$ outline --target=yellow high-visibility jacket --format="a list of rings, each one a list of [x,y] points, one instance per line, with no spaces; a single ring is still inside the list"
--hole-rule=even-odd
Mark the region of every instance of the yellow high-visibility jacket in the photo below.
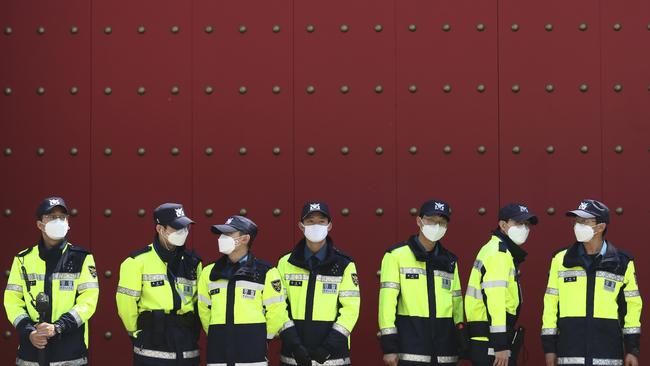
[[[496,352],[510,349],[509,341],[519,314],[519,310],[523,300],[521,294],[519,266],[524,260],[527,253],[497,229],[488,243],[481,248],[473,265],[465,296],[465,307],[470,336],[477,341],[489,341],[489,352]]]
[[[64,241],[58,247],[46,251],[43,242],[21,252],[14,258],[4,296],[4,304],[8,319],[16,328],[20,334],[20,346],[18,350],[18,363],[34,362],[38,361],[38,353],[29,340],[29,335],[37,322],[43,321],[56,324],[61,328],[61,334],[48,340],[48,351],[49,361],[82,365],[87,364],[88,332],[88,321],[95,312],[99,294],[99,288],[94,258],[87,250]],[[49,307],[44,319],[40,319],[32,301],[41,291],[50,297]]]
[[[622,365],[625,352],[639,355],[641,326],[640,319],[642,308],[642,301],[637,283],[633,258],[627,253],[617,249],[611,242],[606,242],[605,254],[596,256],[590,264],[586,261],[583,244],[577,243],[556,253],[551,262],[544,304],[542,331],[542,342],[545,353],[556,353],[561,364],[590,365]]]
[[[287,298],[290,316],[293,321],[302,345],[310,349],[321,346],[330,352],[329,363],[339,365],[350,364],[349,351],[349,337],[358,319],[360,307],[360,288],[355,265],[352,259],[335,248],[329,236],[327,242],[327,254],[325,260],[315,268],[309,269],[304,256],[306,244],[304,239],[299,242],[292,252],[279,259],[278,268],[283,285],[287,290]],[[284,341],[281,353],[281,363],[287,365],[295,364],[290,346]]]
[[[456,325],[464,321],[461,286],[458,271],[457,257],[438,242],[432,252],[427,253],[414,235],[404,242],[396,244],[385,253],[381,264],[379,307],[379,324],[382,350],[385,354],[398,353],[401,360],[431,364],[432,358],[439,364],[457,364],[459,353],[459,346],[457,342]]]
[[[265,364],[267,353],[267,339],[272,339],[281,332],[286,331],[294,325],[288,318],[286,299],[286,291],[283,287],[278,270],[268,263],[254,257],[253,253],[248,253],[242,263],[232,264],[227,256],[223,256],[214,263],[208,265],[203,271],[199,280],[199,299],[198,308],[203,327],[208,336],[207,357],[208,364],[242,364],[254,363]]]

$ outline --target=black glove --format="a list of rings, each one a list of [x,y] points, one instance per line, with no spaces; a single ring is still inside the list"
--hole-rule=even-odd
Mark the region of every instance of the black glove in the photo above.
[[[331,354],[329,350],[322,346],[318,346],[318,347],[310,351],[311,358],[321,364],[323,364],[330,358]]]
[[[303,345],[299,344],[294,347],[292,351],[294,358],[295,359],[298,366],[311,366],[312,362],[312,360],[310,356],[308,351]]]

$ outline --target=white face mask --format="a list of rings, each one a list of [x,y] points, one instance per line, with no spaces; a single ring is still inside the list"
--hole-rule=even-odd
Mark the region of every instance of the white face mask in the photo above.
[[[236,247],[236,243],[235,239],[229,236],[223,234],[219,237],[218,241],[219,251],[224,254],[227,255],[231,254],[235,249]]]
[[[423,225],[421,229],[424,236],[429,240],[433,242],[437,242],[445,235],[447,228],[438,224],[434,224],[430,225]]]
[[[574,227],[574,231],[576,238],[578,242],[588,242],[593,238],[595,234],[594,230],[591,226],[583,224],[577,223],[576,223]]]
[[[530,230],[526,225],[514,225],[516,226],[511,226],[508,230],[507,234],[510,239],[517,245],[521,245],[526,242],[527,238],[529,234]]]
[[[328,225],[305,225],[304,228],[304,234],[307,240],[314,243],[318,243],[322,241],[327,237],[328,233]]]
[[[45,232],[48,237],[54,240],[58,240],[62,239],[66,236],[69,229],[69,225],[67,221],[68,220],[56,219],[48,222],[45,226]]]
[[[167,235],[167,241],[172,245],[176,246],[180,246],[184,245],[187,237],[188,237],[189,233],[189,229],[187,228],[182,228],[184,229],[177,230],[177,231]]]

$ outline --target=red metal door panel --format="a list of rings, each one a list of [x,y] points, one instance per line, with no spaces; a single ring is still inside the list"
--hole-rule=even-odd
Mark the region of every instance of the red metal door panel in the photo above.
[[[555,250],[571,244],[574,239],[570,223],[563,214],[584,197],[600,197],[602,192],[600,115],[599,108],[601,85],[600,81],[598,4],[588,1],[567,3],[558,1],[530,4],[507,0],[499,9],[500,26],[499,56],[500,204],[517,201],[525,202],[540,218],[540,225],[532,230],[529,240],[523,248],[529,252],[527,261],[522,267],[524,290],[524,304],[519,322],[530,330],[527,345],[530,360],[543,360],[537,336],[540,327],[544,292],[551,255]]]
[[[260,245],[255,247],[257,255],[271,261],[275,260],[279,252],[273,241],[289,240],[290,236],[288,221],[292,212],[292,94],[290,77],[291,43],[290,3],[224,2],[200,1],[195,5],[194,58],[195,66],[193,80],[195,87],[194,115],[195,177],[194,181],[195,201],[200,212],[210,209],[212,215],[201,219],[208,223],[221,223],[227,216],[238,213],[242,210],[261,227]],[[215,238],[207,229],[200,233],[209,255],[203,257],[211,260],[216,257]],[[250,6],[254,6],[259,10],[250,14]]]
[[[89,20],[83,16],[89,12],[89,6],[76,0],[62,5],[44,4],[36,10],[24,2],[7,2],[0,4],[0,23],[4,32],[0,37],[0,86],[3,92],[0,96],[0,146],[2,150],[0,169],[4,174],[0,199],[0,230],[5,233],[3,244],[6,255],[0,259],[0,268],[6,277],[15,253],[35,244],[40,235],[36,226],[35,210],[41,199],[54,194],[65,197],[72,213],[70,239],[75,244],[90,247],[89,175],[87,171],[90,160],[88,123],[90,115],[89,97],[90,93]],[[2,331],[7,340],[3,342],[2,349],[10,350],[7,360],[13,360],[18,338],[10,323],[4,323]],[[78,27],[78,34],[69,31],[73,25]]]
[[[376,340],[377,272],[383,250],[395,237],[395,185],[394,97],[396,93],[394,67],[394,21],[391,14],[393,5],[387,1],[361,1],[355,2],[337,1],[328,3],[294,2],[294,66],[295,114],[294,121],[295,153],[294,194],[296,215],[291,218],[294,241],[285,243],[287,251],[301,235],[296,225],[298,211],[307,200],[322,200],[328,203],[332,212],[334,228],[332,234],[336,244],[345,252],[355,257],[363,294],[361,315],[351,339],[352,355],[366,364],[377,364],[381,361]]]
[[[33,211],[40,198],[60,193],[77,212],[71,220],[71,240],[94,251],[101,277],[100,305],[90,327],[93,364],[131,363],[131,349],[113,303],[120,263],[131,250],[147,245],[153,235],[152,208],[165,201],[180,202],[197,222],[189,241],[208,263],[218,257],[216,239],[208,227],[239,211],[257,222],[261,230],[253,251],[261,257],[273,262],[300,238],[297,214],[306,199],[323,199],[333,210],[336,243],[356,259],[363,289],[362,314],[351,341],[355,363],[381,365],[381,355],[376,340],[377,272],[385,248],[417,231],[414,216],[423,200],[434,197],[449,200],[455,213],[444,243],[459,256],[463,287],[474,257],[495,224],[498,205],[514,200],[527,202],[541,218],[525,247],[531,255],[523,268],[525,299],[521,323],[528,328],[528,364],[538,364],[543,356],[537,339],[550,253],[573,240],[571,225],[563,213],[585,197],[603,198],[614,212],[608,237],[637,256],[640,285],[650,274],[642,264],[646,252],[637,244],[648,208],[650,113],[650,52],[647,46],[650,3],[642,0],[619,2],[566,1],[522,2],[513,0],[433,2],[425,0],[285,1],[96,1],[91,4],[75,0],[60,4],[40,1],[4,2],[0,7],[0,149],[0,170],[5,172],[0,199],[0,229],[7,233],[5,249],[12,254],[35,240]],[[3,365],[14,360],[16,334],[0,344]],[[270,350],[270,362],[277,363],[278,342]],[[10,266],[10,254],[0,259],[0,270]],[[1,330],[14,332],[6,322]]]
[[[92,168],[93,240],[98,270],[102,275],[99,312],[92,326],[93,358],[97,361],[115,349],[125,350],[115,356],[114,362],[127,362],[131,360],[130,343],[117,315],[114,297],[119,271],[119,264],[135,249],[150,243],[154,234],[152,216],[152,209],[164,202],[178,202],[185,205],[187,214],[191,217],[196,216],[192,204],[191,60],[190,3],[166,2],[151,2],[129,3],[129,11],[124,13],[125,2],[100,1],[93,4],[93,102],[92,143],[93,149]]]
[[[415,218],[422,202],[432,198],[446,200],[452,206],[453,216],[448,233],[443,241],[448,248],[460,257],[460,271],[462,286],[466,285],[473,258],[491,228],[498,202],[497,53],[496,2],[474,3],[467,2],[441,3],[421,1],[417,2],[398,2],[397,15],[397,154],[398,240],[404,240],[418,231]]]
[[[648,27],[650,16],[650,4],[645,1],[631,1],[620,3],[602,3],[602,74],[603,86],[601,103],[603,136],[603,199],[612,212],[612,220],[607,236],[618,247],[628,251],[635,256],[636,271],[640,286],[644,286],[645,279],[650,278],[650,270],[644,263],[644,248],[639,239],[650,215],[647,187],[650,186],[650,123],[650,49],[646,47],[650,34]],[[643,312],[643,319],[648,319],[649,311],[647,305]],[[648,347],[650,342],[642,337],[642,347]]]
[[[193,42],[194,125],[193,190],[197,224],[194,239],[206,265],[220,256],[217,249],[217,237],[208,230],[210,225],[223,223],[226,217],[235,214],[243,214],[255,221],[259,228],[259,233],[253,247],[255,255],[274,264],[293,239],[293,137],[291,67],[291,10],[289,1],[279,2],[236,1],[228,2],[198,1],[193,8],[194,19]],[[272,344],[271,361],[277,363],[278,341]]]

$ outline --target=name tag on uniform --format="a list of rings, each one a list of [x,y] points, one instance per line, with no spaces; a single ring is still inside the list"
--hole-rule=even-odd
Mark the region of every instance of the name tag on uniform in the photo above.
[[[151,283],[151,287],[156,287],[163,286],[164,284],[164,280],[161,280],[157,281],[152,281]]]
[[[571,282],[575,282],[577,281],[577,277],[575,276],[571,277],[565,277],[564,280],[565,283]]]
[[[419,279],[419,274],[415,273],[407,273],[406,275],[406,279]]]
[[[445,289],[450,290],[451,288],[451,280],[446,278],[442,278],[442,288]]]
[[[297,281],[294,280],[290,281],[290,286],[302,286],[302,281]]]
[[[254,299],[255,297],[256,290],[250,289],[242,289],[242,297],[245,298],[250,299]]]
[[[605,280],[604,283],[604,289],[611,292],[614,292],[616,287],[616,282],[609,280]]]
[[[70,291],[74,290],[74,282],[71,280],[60,280],[60,285],[59,290],[62,291]]]
[[[210,292],[210,296],[211,295],[219,294],[220,292],[220,288],[216,288],[211,290],[210,290],[209,294]]]
[[[183,293],[186,295],[192,295],[193,291],[192,286],[188,285],[183,285]]]
[[[323,283],[323,288],[322,293],[325,294],[336,294],[337,290],[337,284],[333,283]]]

